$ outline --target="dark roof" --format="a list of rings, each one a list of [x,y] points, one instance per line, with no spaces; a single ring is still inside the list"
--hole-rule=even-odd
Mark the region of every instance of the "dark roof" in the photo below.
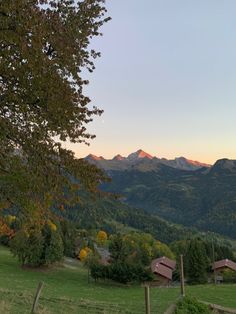
[[[153,273],[154,273],[161,276],[166,278],[170,280],[172,280],[172,270],[169,268],[161,264],[157,264],[156,263],[155,268],[152,269]]]
[[[175,261],[168,258],[164,256],[159,258],[158,258],[152,261],[151,266],[152,269],[155,268],[156,263],[157,264],[161,264],[171,269],[172,270],[174,270],[176,266],[176,262]]]
[[[236,271],[236,263],[228,259],[223,259],[225,260],[221,260],[214,263],[212,267],[213,270],[218,270],[216,269],[227,267],[235,271]]]

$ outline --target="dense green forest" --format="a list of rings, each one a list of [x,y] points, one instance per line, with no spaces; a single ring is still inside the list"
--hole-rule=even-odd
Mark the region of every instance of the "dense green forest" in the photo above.
[[[184,225],[189,228],[193,227],[199,230],[216,232],[236,239],[236,169],[234,161],[226,160],[219,160],[215,165],[208,169],[204,168],[194,171],[185,171],[169,167],[165,165],[159,165],[159,169],[155,171],[140,171],[136,170],[122,171],[110,171],[108,172],[112,179],[111,183],[102,186],[106,191],[118,193],[122,196],[125,203],[135,207],[144,209],[148,212],[159,216],[170,222]]]

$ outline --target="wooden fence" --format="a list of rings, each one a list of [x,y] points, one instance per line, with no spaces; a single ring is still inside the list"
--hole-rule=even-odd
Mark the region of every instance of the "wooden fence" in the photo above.
[[[210,309],[215,310],[218,312],[216,313],[223,314],[236,314],[236,309],[228,308],[215,304],[210,303],[203,301],[199,301],[202,303],[208,305]]]

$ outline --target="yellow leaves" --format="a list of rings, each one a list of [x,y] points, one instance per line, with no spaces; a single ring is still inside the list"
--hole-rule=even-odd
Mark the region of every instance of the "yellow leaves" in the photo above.
[[[100,230],[97,235],[97,241],[99,244],[103,244],[107,241],[108,237],[106,232],[101,230]]]
[[[158,255],[163,256],[165,256],[171,259],[174,259],[175,257],[173,253],[169,247],[165,244],[159,241],[156,241],[155,245],[155,249],[158,251]]]
[[[144,251],[145,251],[148,256],[151,257],[152,257],[152,248],[150,244],[148,243],[143,243],[141,246],[143,250]]]
[[[50,220],[49,219],[47,223],[48,225],[51,230],[52,231],[56,231],[57,230],[57,226]]]
[[[79,259],[82,261],[84,261],[86,258],[88,254],[87,253],[85,249],[81,249],[79,255]]]
[[[45,205],[43,206],[47,207],[51,207],[50,206],[53,202],[53,195],[52,194],[47,192],[48,193],[45,193],[44,197],[44,201]]]
[[[81,249],[79,254],[79,258],[81,261],[85,261],[85,260],[89,254],[90,252],[91,254],[92,250],[90,248],[86,247],[82,249]]]
[[[16,216],[11,215],[7,215],[6,218],[6,220],[9,225],[16,220]]]

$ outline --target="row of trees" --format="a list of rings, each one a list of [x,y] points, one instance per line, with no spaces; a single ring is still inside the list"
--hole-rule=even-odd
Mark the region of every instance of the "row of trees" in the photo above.
[[[202,284],[207,282],[209,275],[212,271],[212,263],[217,260],[228,258],[229,259],[234,260],[235,258],[232,248],[228,246],[216,243],[213,244],[211,241],[205,241],[199,238],[195,238],[187,240],[183,240],[172,243],[170,247],[174,253],[178,256],[183,253],[184,257],[184,269],[187,279],[190,284]],[[177,258],[177,271],[175,275],[177,280],[179,278],[179,261]]]
[[[7,245],[15,256],[17,257],[21,264],[33,267],[39,267],[45,265],[49,265],[61,260],[65,253],[64,236],[62,229],[62,224],[58,221],[54,222],[49,218],[46,223],[36,223],[33,219],[26,224],[23,217],[22,221],[19,217],[8,215],[4,217],[4,223],[11,232],[0,236],[0,243]]]
[[[115,280],[124,283],[131,281],[136,281],[151,280],[154,278],[150,271],[150,264],[152,259],[162,256],[166,256],[177,261],[177,268],[173,275],[173,280],[179,280],[179,271],[180,267],[179,262],[180,253],[184,255],[184,271],[189,284],[203,284],[207,282],[212,271],[212,263],[216,260],[227,258],[235,260],[234,252],[230,246],[217,243],[214,244],[210,241],[205,241],[199,238],[195,238],[174,242],[169,246],[158,241],[148,234],[132,232],[124,235],[119,234],[111,235],[109,245],[109,250],[111,254],[110,265],[102,265],[99,260],[90,255],[90,259],[88,262],[91,272],[92,277],[97,280],[98,278]],[[233,281],[235,276],[230,272],[225,272],[226,281]]]
[[[135,232],[131,232],[126,234],[114,234],[109,237],[108,246],[110,256],[108,260],[102,262],[100,257],[94,251],[88,254],[85,264],[89,267],[91,275],[95,280],[102,279],[104,280],[109,279],[122,283],[126,283],[136,281],[141,282],[154,280],[150,267],[151,260],[157,257],[164,255],[173,258],[174,256],[169,247],[161,242],[154,239],[150,234]]]
[[[48,218],[47,223],[35,223],[34,219],[28,222],[27,227],[24,221],[24,216],[21,221],[21,216],[6,215],[4,218],[4,224],[9,231],[11,232],[2,234],[0,237],[0,243],[8,246],[12,252],[19,260],[21,264],[34,267],[39,267],[44,265],[48,265],[61,260],[64,256],[77,257],[83,260],[86,258],[89,253],[94,251],[94,244],[101,245],[105,245],[107,240],[107,233],[101,230],[97,233],[94,229],[93,233],[80,228],[67,220],[59,219],[55,216],[50,219]]]

